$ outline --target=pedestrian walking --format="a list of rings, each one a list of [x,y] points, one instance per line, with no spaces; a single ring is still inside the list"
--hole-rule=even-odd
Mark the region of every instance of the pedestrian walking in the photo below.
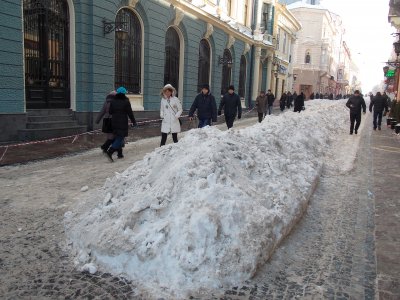
[[[260,93],[256,100],[255,104],[257,108],[258,117],[258,121],[261,123],[266,114],[267,108],[267,98],[264,91],[260,91]]]
[[[135,120],[129,99],[126,96],[127,90],[123,87],[119,87],[116,91],[116,95],[110,104],[109,113],[112,117],[112,128],[114,136],[113,142],[111,146],[106,153],[110,161],[113,162],[112,154],[116,151],[121,150],[122,155],[122,148],[124,145],[124,139],[128,134],[128,116],[132,123],[132,127],[138,126]]]
[[[385,93],[387,92],[383,92],[383,95],[382,96],[386,99],[388,107],[389,109],[391,106],[391,102],[392,104],[391,98]]]
[[[287,97],[286,106],[289,110],[292,105],[292,102],[293,96],[290,91],[287,93]]]
[[[221,100],[218,111],[218,115],[221,115],[223,108],[226,124],[228,128],[228,129],[233,127],[234,119],[235,121],[236,115],[240,120],[241,118],[242,110],[241,101],[239,95],[234,92],[234,87],[235,86],[231,85],[228,88],[228,93],[225,94]]]
[[[273,107],[273,104],[275,100],[275,96],[274,95],[271,91],[270,88],[267,92],[267,98],[268,110],[268,114],[271,115]]]
[[[170,84],[166,84],[162,90],[161,94],[160,117],[162,118],[161,131],[161,140],[160,147],[166,144],[167,137],[170,132],[172,134],[173,142],[176,143],[178,142],[177,134],[181,131],[180,117],[182,113],[182,106],[179,99],[175,96],[176,92],[175,88]]]
[[[287,99],[287,95],[285,91],[281,96],[280,101],[280,108],[281,112],[283,112],[285,108]]]
[[[294,112],[298,112],[300,113],[303,109],[304,111],[304,94],[302,91],[296,98],[294,101]]]
[[[100,148],[101,148],[104,153],[106,153],[108,149],[111,145],[114,139],[114,136],[112,128],[112,118],[110,114],[109,115],[109,110],[111,102],[115,97],[116,93],[116,91],[111,91],[106,97],[106,99],[103,105],[101,110],[98,115],[95,122],[97,124],[99,124],[102,119],[103,121],[102,128],[102,132],[106,134],[106,140]],[[119,158],[120,154],[118,154]],[[121,155],[122,157],[122,152]]]
[[[213,95],[211,94],[209,84],[203,84],[201,92],[196,96],[194,102],[193,102],[189,112],[189,120],[193,120],[194,113],[197,109],[197,115],[199,120],[198,129],[206,126],[211,126],[213,122],[217,122],[217,108],[215,99]]]
[[[376,130],[376,129],[381,130],[381,126],[383,111],[387,112],[388,110],[388,106],[386,98],[382,96],[380,92],[377,92],[370,102],[369,109],[371,113],[373,108],[373,129]]]
[[[355,90],[354,95],[349,98],[346,104],[346,105],[350,110],[350,135],[352,135],[354,130],[355,135],[357,132],[361,122],[361,109],[365,115],[366,111],[366,105],[364,99],[360,94],[359,90]],[[355,122],[355,126],[354,128],[354,124]]]

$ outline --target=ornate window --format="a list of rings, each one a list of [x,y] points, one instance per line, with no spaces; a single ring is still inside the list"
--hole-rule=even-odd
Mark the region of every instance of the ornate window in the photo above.
[[[70,99],[69,90],[70,84],[69,71],[69,13],[67,1],[49,0],[23,0],[24,27],[24,49],[26,104],[27,108],[70,108]]]
[[[141,51],[142,47],[142,31],[141,24],[136,14],[130,10],[124,8],[119,11],[116,17],[116,22],[123,23],[124,28],[128,33],[128,37],[125,39],[121,39],[116,34],[115,39],[115,87],[124,86],[130,93],[137,94],[141,94],[141,65],[142,55]]]
[[[223,59],[222,75],[221,88],[221,95],[223,95],[227,93],[229,85],[231,84],[231,75],[232,61],[232,57],[231,52],[227,49],[224,50]]]
[[[199,51],[198,72],[198,92],[200,92],[202,84],[209,84],[210,78],[210,69],[211,53],[209,43],[204,39],[200,40]]]
[[[246,82],[246,59],[244,55],[242,55],[241,58],[240,62],[239,81],[239,86],[238,93],[241,98],[245,98]]]
[[[305,62],[306,64],[310,64],[311,62],[311,58],[309,50],[308,52],[307,50],[305,58]]]
[[[179,36],[176,30],[172,27],[169,27],[166,34],[165,45],[165,55],[164,78],[164,84],[171,84],[176,90],[178,96],[179,80],[179,74],[180,52],[180,41]]]

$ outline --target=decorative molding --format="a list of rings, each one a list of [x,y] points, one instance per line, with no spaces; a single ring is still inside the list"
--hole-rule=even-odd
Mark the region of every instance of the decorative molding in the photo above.
[[[179,25],[182,20],[184,16],[184,12],[181,8],[175,7],[175,18],[173,22],[173,23],[175,26],[179,26]]]
[[[140,0],[129,0],[129,7],[130,7],[134,8],[139,1]]]
[[[213,34],[214,28],[213,30],[213,25],[212,25],[209,23],[207,23],[207,28],[206,32],[204,36],[205,39],[207,39]]]
[[[255,50],[255,57],[256,59],[260,59],[261,57],[261,47],[256,47]]]
[[[243,53],[243,55],[247,54],[250,50],[250,45],[247,43],[245,43],[245,47]]]
[[[233,45],[235,42],[235,38],[231,35],[229,35],[228,40],[226,45],[226,49],[230,49]]]

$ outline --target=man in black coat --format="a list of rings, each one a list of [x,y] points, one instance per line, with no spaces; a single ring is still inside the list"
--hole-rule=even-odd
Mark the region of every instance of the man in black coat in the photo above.
[[[267,93],[268,105],[268,114],[271,115],[273,107],[273,104],[275,100],[275,97],[273,93],[272,93],[270,89],[269,89]]]
[[[387,112],[388,110],[388,106],[386,98],[382,96],[380,92],[376,92],[378,93],[372,99],[370,102],[369,111],[372,112],[372,107],[374,111],[373,116],[373,129],[376,130],[376,129],[381,130],[381,126],[383,111]]]
[[[196,97],[190,109],[189,114],[189,119],[193,121],[193,116],[196,109],[199,120],[198,129],[206,126],[211,126],[213,122],[217,122],[217,108],[215,99],[213,95],[211,94],[209,84],[204,84],[200,93]]]
[[[362,108],[365,115],[366,111],[366,105],[364,99],[360,94],[358,90],[355,90],[354,95],[349,98],[346,104],[347,107],[350,108],[350,134],[353,135],[353,129],[356,135],[361,122],[361,110]],[[354,122],[356,122],[355,129],[354,126]]]
[[[128,134],[128,116],[131,121],[133,126],[137,126],[136,120],[135,120],[129,99],[126,96],[127,90],[123,87],[119,87],[116,92],[117,92],[114,98],[110,104],[109,113],[112,117],[112,127],[113,133],[115,137],[113,142],[111,146],[106,153],[110,161],[113,162],[112,154],[116,151],[121,149],[124,145],[124,139]]]
[[[299,113],[303,110],[304,106],[304,94],[302,91],[296,98],[294,101],[294,112],[299,112]]]
[[[222,108],[224,110],[225,119],[228,129],[232,127],[237,114],[239,120],[240,118],[241,120],[242,109],[241,102],[240,98],[238,94],[234,93],[234,86],[230,85],[228,89],[228,93],[225,94],[221,100],[220,105],[218,111],[218,115],[221,115]]]

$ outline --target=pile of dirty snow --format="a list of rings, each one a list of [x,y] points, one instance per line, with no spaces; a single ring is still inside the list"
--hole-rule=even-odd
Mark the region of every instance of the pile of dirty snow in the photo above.
[[[90,203],[65,214],[67,234],[76,253],[78,263],[82,266],[125,275],[156,295],[166,294],[180,299],[199,293],[207,293],[222,286],[234,286],[253,276],[259,266],[266,262],[280,241],[292,228],[302,215],[321,171],[325,152],[329,145],[330,136],[341,134],[348,131],[348,111],[343,101],[314,100],[306,103],[306,110],[300,113],[287,112],[277,116],[267,116],[263,122],[247,128],[221,131],[215,127],[191,130],[177,143],[158,148],[128,168],[122,173],[108,179],[101,191],[88,191],[82,201]]]

